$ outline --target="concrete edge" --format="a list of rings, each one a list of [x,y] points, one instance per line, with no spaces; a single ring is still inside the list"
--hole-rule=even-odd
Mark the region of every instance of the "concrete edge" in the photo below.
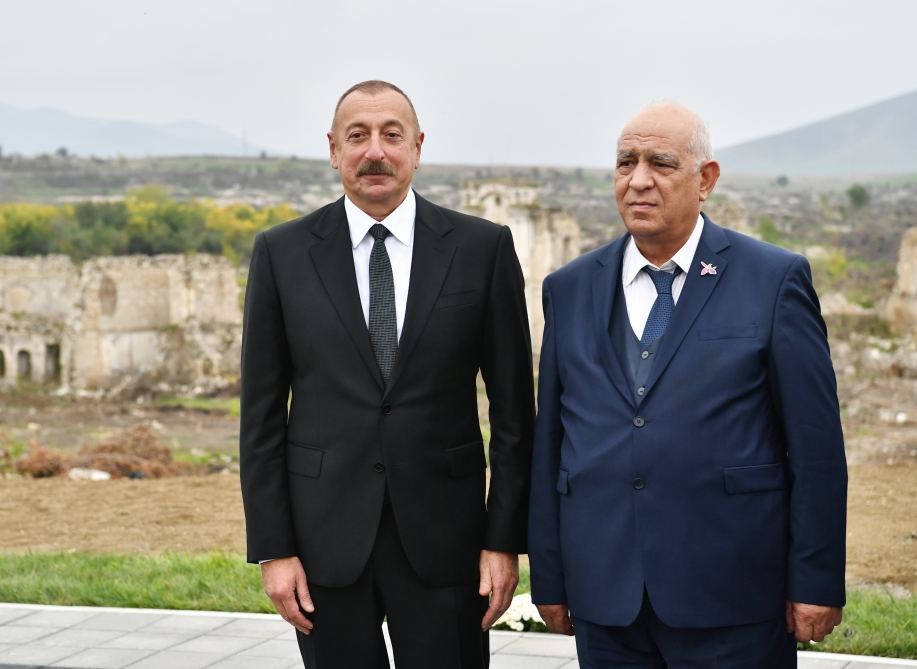
[[[90,613],[117,613],[121,614],[140,613],[149,613],[174,616],[203,617],[218,617],[259,620],[282,620],[278,614],[266,614],[238,612],[132,608],[25,604],[0,602],[0,609],[24,609],[36,611],[78,611]],[[812,651],[797,651],[800,658],[811,659],[868,662],[902,667],[917,667],[917,660],[841,654]],[[492,630],[491,634],[503,637],[523,638],[548,636],[564,637],[537,632],[518,632],[506,630]]]
[[[876,664],[883,664],[900,667],[917,667],[917,660],[877,657],[879,656],[868,656],[841,654],[812,651],[798,651],[797,654],[800,658],[811,659],[837,660],[851,662],[860,662]]]
[[[101,607],[87,606],[66,606],[10,603],[0,602],[0,610],[7,609],[22,608],[37,611],[75,611],[91,613],[117,613],[121,614],[140,613],[149,613],[165,615],[176,615],[194,617],[219,617],[264,620],[282,620],[278,614],[270,614],[239,612],[207,611],[189,610],[171,610],[140,608]]]

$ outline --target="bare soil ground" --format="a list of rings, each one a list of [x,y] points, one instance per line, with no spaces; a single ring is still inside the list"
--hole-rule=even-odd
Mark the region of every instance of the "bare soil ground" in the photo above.
[[[221,475],[191,476],[153,480],[115,480],[104,482],[75,482],[65,478],[39,479],[0,478],[0,551],[53,550],[81,550],[124,553],[193,552],[221,549],[244,552],[244,532],[238,474],[227,472]],[[917,416],[910,409],[917,401],[917,385],[888,387],[872,382],[842,393],[850,475],[848,538],[848,577],[851,582],[898,584],[917,594]],[[148,425],[161,443],[177,450],[219,454],[234,459],[238,452],[238,418],[224,412],[177,409],[158,409],[147,402],[92,400],[30,392],[0,394],[0,448],[37,443],[62,451],[75,451],[137,425]],[[486,398],[481,393],[480,414],[487,416]],[[888,409],[897,405],[906,413],[900,421],[901,412]]]
[[[115,480],[104,482],[76,482],[59,479],[0,479],[0,551],[82,550],[112,553],[156,553],[164,551],[198,552],[219,549],[244,552],[244,526],[238,476],[231,474],[151,480]],[[848,539],[848,580],[853,583],[878,583],[900,585],[917,594],[917,465],[858,464],[850,467]]]
[[[86,445],[97,443],[121,431],[139,425],[149,425],[155,432],[159,441],[174,449],[188,451],[194,449],[213,453],[234,454],[238,453],[239,418],[224,412],[157,408],[149,401],[97,400],[73,397],[58,397],[41,392],[17,393],[5,392],[0,395],[0,449],[10,442],[27,444],[35,442],[56,450],[74,451]]]

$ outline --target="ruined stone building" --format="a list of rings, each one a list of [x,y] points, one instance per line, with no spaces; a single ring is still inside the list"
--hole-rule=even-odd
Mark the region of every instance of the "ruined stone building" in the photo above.
[[[99,257],[78,265],[65,256],[29,257],[0,257],[0,385],[21,382],[46,382],[77,390],[110,390],[143,388],[214,389],[238,379],[241,336],[240,289],[235,268],[225,258],[206,255]],[[537,188],[522,182],[492,181],[466,185],[461,192],[463,210],[511,227],[525,280],[530,324],[536,355],[542,339],[541,282],[546,275],[580,254],[581,238],[577,221],[560,210],[539,204]]]
[[[240,346],[241,314],[236,271],[224,257],[163,255],[95,258],[78,266],[65,256],[27,258],[0,257],[0,384],[21,381],[50,382],[77,389],[111,389],[131,384],[147,387],[159,385],[213,388],[224,385],[237,377]]]
[[[917,330],[917,226],[906,231],[902,237],[897,268],[897,281],[887,304],[888,320],[893,330],[900,334],[914,334]]]
[[[581,254],[581,230],[575,219],[558,208],[544,206],[538,201],[538,187],[524,181],[504,180],[491,180],[480,182],[470,182],[463,186],[461,193],[461,209],[466,212],[510,227],[524,277],[526,298],[532,342],[536,358],[540,350],[544,324],[541,296],[543,279],[551,272]]]

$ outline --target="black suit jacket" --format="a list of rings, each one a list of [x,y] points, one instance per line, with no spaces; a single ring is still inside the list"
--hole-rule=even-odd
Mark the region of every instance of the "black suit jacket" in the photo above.
[[[534,407],[530,341],[521,272],[508,228],[436,206],[418,196],[409,294],[397,359],[388,387],[384,386],[372,349],[359,298],[343,198],[308,215],[258,234],[254,246],[246,294],[243,332],[240,455],[249,562],[298,554],[312,583],[341,587],[355,581],[369,558],[382,508],[386,480],[403,548],[418,575],[432,586],[476,581],[480,549],[525,553],[529,471]],[[476,379],[480,369],[490,402],[490,486],[485,505],[485,455],[478,421]]]

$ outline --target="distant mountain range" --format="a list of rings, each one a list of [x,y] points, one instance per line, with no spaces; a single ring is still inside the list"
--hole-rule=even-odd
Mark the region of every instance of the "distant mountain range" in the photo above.
[[[798,128],[722,149],[716,154],[726,174],[744,174],[803,176],[824,176],[917,173],[917,90],[900,96]],[[85,156],[237,155],[258,153],[261,147],[244,146],[243,139],[207,124],[192,122],[161,124],[87,118],[52,109],[24,109],[0,104],[0,146],[5,154],[17,153],[28,155],[53,152],[64,146],[70,153]]]
[[[886,174],[897,173],[917,173],[917,91],[909,93],[795,129],[729,147],[715,152],[724,173],[743,173],[767,175],[797,175],[820,176]]]
[[[243,140],[217,128],[202,123],[190,122],[159,124],[113,120],[104,120],[77,116],[54,109],[22,109],[0,103],[0,146],[5,154],[19,153],[25,155],[52,153],[63,147],[74,155],[106,157],[119,155],[130,156],[183,155],[242,155],[245,150]],[[260,152],[260,147],[248,146],[248,153]]]

